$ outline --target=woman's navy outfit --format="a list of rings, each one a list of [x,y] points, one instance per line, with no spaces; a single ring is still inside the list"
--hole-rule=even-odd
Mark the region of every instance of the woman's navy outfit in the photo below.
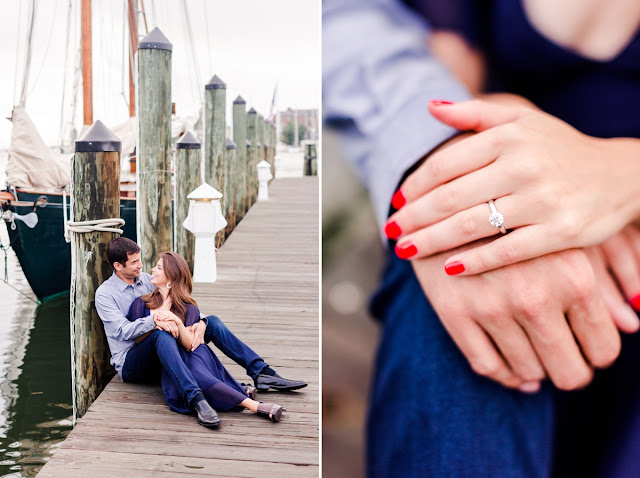
[[[180,356],[184,363],[195,379],[197,384],[204,394],[207,401],[213,408],[219,411],[231,410],[248,397],[242,386],[232,377],[219,360],[211,348],[204,344],[199,346],[192,352],[185,350],[179,343],[178,348]],[[162,388],[164,397],[171,410],[179,413],[188,414],[192,413],[190,406],[180,395],[167,371],[162,369]],[[127,318],[131,321],[150,315],[149,309],[141,298],[137,298],[132,304]],[[198,308],[191,304],[186,304],[185,326],[190,326],[200,321],[200,313]]]
[[[640,476],[640,334],[624,336],[621,356],[611,368],[597,372],[595,380],[583,391],[559,392],[548,382],[534,396],[512,391],[474,373],[443,327],[418,282],[410,262],[398,259],[390,246],[380,288],[371,303],[371,313],[384,324],[375,367],[367,434],[368,439],[367,464],[370,477],[596,477]],[[484,51],[488,59],[490,89],[521,94],[545,110],[587,134],[600,137],[640,137],[640,33],[636,35],[619,55],[607,62],[591,60],[563,48],[544,38],[529,22],[520,0],[440,2],[418,0],[406,3],[429,20],[431,27],[456,29]]]

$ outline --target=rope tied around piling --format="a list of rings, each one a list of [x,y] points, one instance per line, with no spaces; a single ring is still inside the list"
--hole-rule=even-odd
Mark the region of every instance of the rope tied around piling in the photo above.
[[[66,195],[63,189],[63,205],[64,227],[64,236],[67,243],[71,242],[71,233],[107,232],[111,232],[123,234],[123,230],[117,226],[124,226],[125,222],[122,218],[113,218],[85,221],[72,221],[68,220],[66,210]]]

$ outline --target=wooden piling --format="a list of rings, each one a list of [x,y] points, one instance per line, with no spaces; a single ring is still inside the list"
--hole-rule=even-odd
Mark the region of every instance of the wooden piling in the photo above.
[[[248,184],[248,203],[249,207],[254,204],[257,198],[257,190],[258,186],[257,177],[257,162],[259,148],[258,143],[259,143],[257,135],[257,111],[252,107],[247,114],[247,139],[251,144],[248,150],[247,170]]]
[[[315,143],[304,143],[304,175],[311,176],[317,176],[317,151]]]
[[[247,137],[247,121],[246,102],[240,95],[233,101],[233,139],[237,147],[235,164],[236,178],[235,180],[236,184],[235,207],[236,213],[236,222],[240,221],[243,217],[248,208],[247,203],[247,149],[246,145]]]
[[[225,177],[226,167],[224,163],[224,157],[226,149],[225,143],[226,121],[226,84],[215,74],[205,86],[205,129],[204,133],[205,165],[205,181],[223,195],[221,205],[223,215],[227,216],[228,206],[229,201],[225,194]],[[220,240],[224,240],[224,230],[217,235]]]
[[[176,252],[182,256],[188,264],[193,275],[194,261],[195,237],[192,233],[184,228],[183,224],[188,214],[189,202],[187,195],[194,191],[201,183],[201,142],[190,132],[186,132],[177,143],[175,170],[176,188],[175,198],[176,232]]]
[[[72,327],[72,341],[74,353],[71,358],[75,380],[74,395],[74,419],[82,417],[115,373],[110,365],[110,352],[102,323],[95,307],[95,292],[102,282],[111,276],[112,268],[107,260],[106,251],[109,241],[118,235],[113,232],[93,231],[84,233],[72,233],[72,274],[70,295]],[[73,222],[90,221],[120,217],[120,163],[121,141],[99,121],[96,122],[78,142],[72,164]]]
[[[225,239],[231,233],[237,224],[236,211],[237,179],[237,162],[236,157],[237,147],[234,141],[227,137],[226,142],[226,148],[225,159],[226,169],[225,194],[228,199],[228,209],[226,217],[227,222],[227,226],[225,229]]]
[[[173,241],[171,195],[171,164],[170,160],[171,108],[171,68],[172,46],[159,29],[156,28],[141,40],[138,46],[138,120],[139,128],[138,149],[137,240],[140,247],[144,270],[149,271],[154,267],[160,252],[173,250]]]

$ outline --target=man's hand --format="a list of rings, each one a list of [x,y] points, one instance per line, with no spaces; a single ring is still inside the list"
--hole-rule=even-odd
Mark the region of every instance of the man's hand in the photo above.
[[[192,325],[186,328],[190,331],[189,332],[193,337],[191,348],[192,353],[199,345],[204,344],[204,336],[206,329],[206,324],[201,320]]]
[[[592,367],[606,367],[614,361],[620,350],[620,336],[600,294],[594,272],[585,252],[581,250],[567,250],[516,264],[474,276],[449,277],[442,270],[444,262],[452,251],[412,261],[416,275],[445,328],[476,372],[509,387],[529,392],[537,391],[537,383],[548,375],[558,388],[568,390],[584,387],[591,381],[593,374]]]

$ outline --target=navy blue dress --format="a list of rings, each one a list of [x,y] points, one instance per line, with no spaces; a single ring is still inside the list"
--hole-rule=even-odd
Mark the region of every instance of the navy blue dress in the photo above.
[[[546,382],[538,394],[528,395],[512,391],[475,374],[442,326],[424,294],[410,263],[397,258],[390,247],[381,286],[371,304],[371,313],[384,324],[375,368],[368,425],[368,474],[371,478],[436,476],[457,477],[587,477],[620,478],[640,475],[640,334],[624,335],[621,355],[613,366],[597,372],[594,380],[584,391],[560,392]],[[559,46],[542,36],[529,21],[521,0],[406,0],[407,4],[426,18],[433,27],[456,30],[485,52],[488,63],[488,90],[517,93],[587,134],[599,137],[640,137],[640,32],[636,33],[627,46],[610,61],[594,61]],[[407,384],[414,393],[407,393]]]
[[[204,344],[199,346],[193,352],[185,350],[178,342],[178,349],[182,359],[203,392],[208,403],[215,409],[219,411],[231,410],[248,397],[242,386],[232,377],[219,360],[211,348]],[[179,413],[188,414],[192,413],[189,405],[179,395],[171,378],[167,372],[163,370],[162,375],[162,388],[165,400],[171,410]],[[127,318],[131,321],[150,315],[149,309],[141,298],[137,298],[131,306]],[[191,304],[186,304],[185,326],[193,325],[200,320],[200,313],[198,308]]]

